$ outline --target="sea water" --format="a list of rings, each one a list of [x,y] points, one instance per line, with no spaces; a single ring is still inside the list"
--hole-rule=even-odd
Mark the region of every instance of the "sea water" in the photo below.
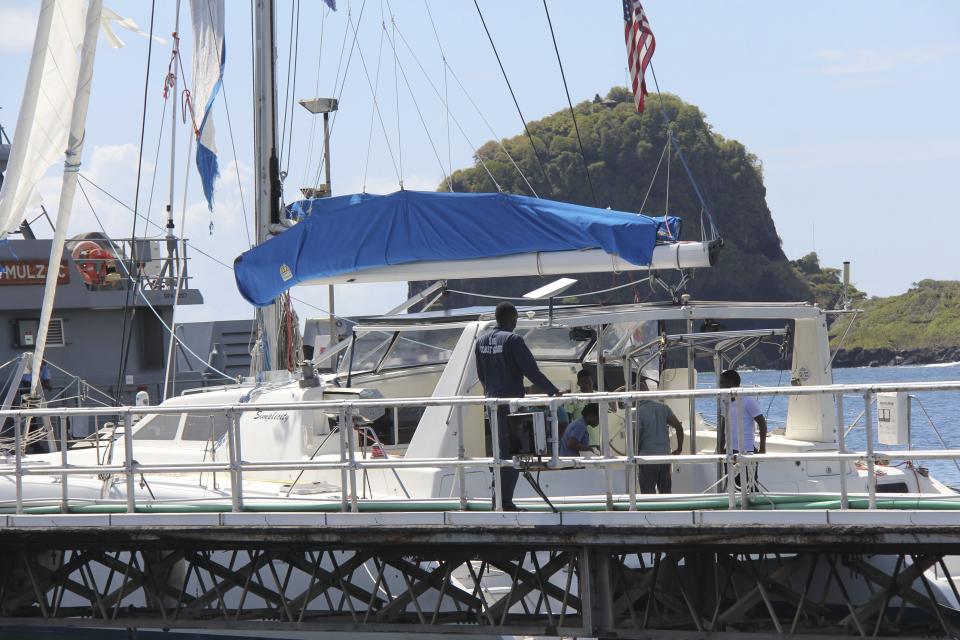
[[[940,450],[944,448],[960,449],[960,422],[957,417],[960,406],[960,391],[916,392],[911,402],[911,447],[915,449]],[[834,369],[834,382],[838,384],[913,383],[931,383],[943,381],[960,381],[960,362],[930,365],[838,369]],[[915,460],[914,465],[928,467],[932,476],[952,487],[960,489],[960,469],[952,460]],[[762,370],[753,372],[740,372],[743,386],[789,386],[790,371]],[[770,429],[783,428],[786,419],[787,397],[763,397],[759,399]],[[846,437],[847,448],[852,451],[865,450],[865,436],[864,421],[862,416]],[[864,409],[863,399],[858,395],[852,395],[844,399],[844,410],[848,427],[855,421]],[[716,413],[715,400],[698,400],[697,408],[709,422],[714,422]],[[698,388],[715,388],[715,376],[711,373],[700,373],[698,377]],[[875,444],[875,450],[907,449],[906,445],[899,447]],[[876,430],[876,411],[874,405],[873,417]],[[934,426],[945,442],[941,443]]]

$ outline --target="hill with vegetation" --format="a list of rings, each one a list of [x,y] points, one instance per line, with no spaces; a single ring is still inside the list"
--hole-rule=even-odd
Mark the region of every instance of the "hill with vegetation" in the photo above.
[[[842,271],[836,268],[822,267],[818,256],[814,251],[790,263],[799,276],[804,280],[811,292],[811,296],[807,301],[815,303],[825,309],[835,309],[840,307],[843,302],[844,294],[842,280]],[[867,295],[851,284],[846,293],[846,300],[851,304],[857,304],[866,299]]]
[[[869,297],[851,284],[846,293],[847,304],[843,306],[843,288],[840,269],[821,267],[817,253],[812,253],[790,263],[797,274],[804,279],[813,295],[812,301],[827,309],[836,309],[846,306],[850,313],[830,317],[831,349],[839,349],[834,364],[841,367],[898,364],[917,364],[960,361],[960,281],[921,280],[903,294],[886,297]]]
[[[485,143],[478,151],[475,166],[452,173],[453,191],[488,192],[501,188],[507,192],[531,195],[531,187],[540,197],[602,207],[661,216],[666,212],[684,218],[682,239],[701,239],[701,223],[707,224],[697,194],[673,146],[664,154],[670,129],[726,243],[714,268],[697,270],[687,290],[695,299],[766,300],[809,300],[812,295],[806,283],[791,266],[783,252],[767,203],[761,164],[739,141],[728,139],[713,131],[702,111],[672,95],[664,95],[661,102],[650,99],[645,114],[635,113],[632,96],[623,88],[613,88],[604,100],[599,97],[574,106],[586,161],[581,157],[571,114],[567,109],[528,124],[537,152],[525,135]],[[523,277],[449,282],[451,289],[491,295],[519,296],[554,278]],[[579,279],[574,292],[603,290],[639,278],[638,274],[570,274]],[[602,298],[582,298],[583,302],[625,302],[665,298],[663,291],[643,284],[605,294]],[[489,303],[489,300],[449,293],[444,302],[447,308]],[[676,273],[662,273],[664,280],[676,280]],[[412,293],[420,289],[423,283],[411,283]],[[589,168],[592,190],[585,169]]]
[[[669,131],[677,143],[726,243],[714,268],[696,270],[687,290],[695,300],[733,300],[806,301],[836,309],[842,302],[841,270],[822,266],[815,252],[791,262],[785,256],[767,203],[761,162],[740,143],[713,131],[700,109],[668,94],[650,101],[644,114],[635,113],[632,96],[623,88],[613,88],[606,96],[574,106],[592,186],[588,180],[571,116],[567,109],[528,123],[536,151],[525,134],[485,144],[478,150],[474,166],[452,173],[453,191],[486,192],[498,190],[571,202],[659,216],[669,213],[684,218],[682,239],[700,239],[703,216],[700,200],[673,146],[664,154]],[[847,292],[848,305],[864,312],[831,317],[832,348],[840,347],[834,366],[960,361],[960,282],[923,280],[902,295],[873,299],[852,286]],[[559,276],[450,281],[450,289],[479,294],[517,297]],[[568,301],[613,303],[665,299],[664,291],[641,283],[594,297],[573,298]],[[579,280],[573,292],[605,290],[643,277],[636,274],[569,274]],[[446,308],[491,304],[491,299],[451,293],[442,298]],[[755,364],[768,367],[774,357],[757,352]],[[410,283],[411,294],[421,289],[424,283]],[[676,273],[662,273],[663,279],[676,281]]]
[[[864,312],[855,316],[847,315],[836,320],[831,327],[832,346],[842,348],[837,358],[839,366],[857,366],[897,364],[917,364],[960,361],[960,282],[931,280],[917,282],[904,294],[882,298],[870,298],[857,305]]]

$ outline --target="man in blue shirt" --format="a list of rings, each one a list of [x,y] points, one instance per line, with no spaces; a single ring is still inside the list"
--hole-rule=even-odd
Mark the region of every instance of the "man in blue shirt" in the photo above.
[[[477,373],[486,397],[499,398],[524,398],[524,376],[551,396],[558,396],[562,394],[539,369],[534,357],[522,337],[513,332],[517,325],[518,313],[514,305],[508,302],[502,302],[496,306],[495,314],[497,326],[484,332],[477,338],[475,353]],[[517,469],[505,466],[501,471],[501,491],[504,510],[514,510],[513,496],[519,473]],[[499,405],[498,410],[498,441],[501,460],[509,457],[508,405]]]
[[[559,452],[561,456],[579,456],[582,452],[591,450],[588,427],[596,427],[599,423],[599,406],[596,402],[585,405],[581,411],[581,416],[567,426],[562,435]]]

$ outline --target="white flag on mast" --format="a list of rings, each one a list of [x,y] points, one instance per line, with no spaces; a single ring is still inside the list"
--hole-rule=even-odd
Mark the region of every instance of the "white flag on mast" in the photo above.
[[[192,107],[197,141],[196,161],[208,207],[212,210],[215,180],[219,175],[212,110],[213,103],[221,88],[225,58],[224,22],[225,12],[224,0],[190,0],[194,34]]]

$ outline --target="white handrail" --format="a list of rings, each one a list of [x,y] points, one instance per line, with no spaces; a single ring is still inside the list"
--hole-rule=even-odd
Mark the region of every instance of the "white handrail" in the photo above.
[[[341,503],[343,511],[359,509],[357,473],[372,469],[454,469],[461,475],[468,468],[493,468],[498,477],[502,468],[519,466],[517,462],[500,458],[496,405],[517,404],[519,399],[499,399],[465,396],[423,398],[334,400],[285,403],[35,409],[0,410],[0,420],[14,418],[16,447],[13,464],[0,462],[0,475],[14,475],[16,480],[16,512],[23,513],[23,478],[27,476],[57,476],[62,484],[61,510],[69,510],[67,486],[69,477],[109,474],[123,475],[126,486],[125,504],[128,512],[136,513],[135,475],[228,472],[231,478],[230,498],[233,511],[244,510],[243,479],[244,472],[273,471],[339,470],[341,479]],[[228,418],[229,459],[221,462],[173,462],[140,464],[133,457],[134,433],[124,428],[124,459],[122,464],[93,465],[69,465],[67,450],[59,456],[59,465],[24,460],[22,427],[24,418],[44,416],[81,416],[122,415],[129,426],[134,415],[208,413],[212,411],[225,412]],[[638,455],[629,450],[626,455],[612,455],[607,451],[600,457],[560,457],[556,449],[536,466],[553,470],[582,468],[638,470],[642,464],[683,464],[724,463],[733,475],[735,464],[786,461],[864,462],[867,470],[867,495],[870,509],[876,509],[877,464],[886,460],[959,460],[960,449],[892,451],[875,451],[871,407],[876,392],[960,391],[960,382],[935,382],[734,389],[711,389],[671,391],[571,394],[563,400],[630,403],[639,399],[721,398],[724,413],[728,413],[730,401],[738,396],[794,396],[828,394],[840,399],[853,392],[862,396],[867,418],[866,451],[847,451],[841,439],[838,450],[785,453],[734,453],[731,447],[731,421],[727,419],[726,452],[713,454]],[[461,445],[455,458],[356,458],[353,429],[344,428],[360,408],[395,408],[417,406],[485,406],[489,412],[493,446],[493,457],[465,458]],[[341,454],[334,460],[270,460],[244,461],[240,449],[240,416],[247,411],[337,411],[341,437]],[[522,400],[523,405],[548,407],[555,415],[559,399],[533,395]],[[727,481],[728,508],[736,508],[736,492],[732,481]],[[636,483],[627,482],[631,511],[636,505]],[[841,506],[846,509],[849,497],[845,480],[840,485]],[[743,482],[740,508],[747,508],[749,487]],[[464,482],[458,481],[461,509],[467,504]],[[494,489],[496,509],[504,506],[498,482]],[[557,442],[557,416],[551,415],[551,432]]]

